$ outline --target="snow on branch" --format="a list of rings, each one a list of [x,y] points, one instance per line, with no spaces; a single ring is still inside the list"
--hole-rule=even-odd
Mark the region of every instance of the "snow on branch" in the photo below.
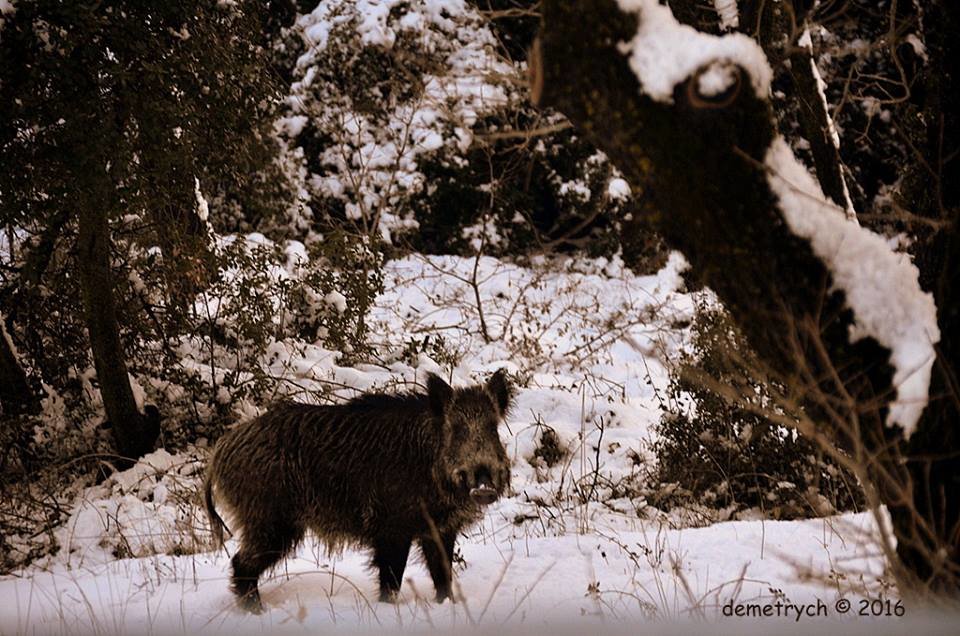
[[[893,252],[882,237],[861,227],[847,217],[842,209],[827,200],[813,177],[795,157],[785,141],[779,136],[772,143],[765,160],[771,189],[778,196],[781,210],[792,232],[808,240],[815,254],[822,259],[832,276],[834,287],[843,291],[854,316],[850,331],[851,343],[869,336],[891,351],[890,363],[895,367],[893,382],[898,397],[890,406],[886,424],[902,426],[906,437],[911,435],[927,402],[931,372],[935,356],[934,345],[940,338],[933,296],[920,290],[918,270],[906,254]]]
[[[720,20],[721,27],[725,30],[733,30],[738,28],[740,23],[737,0],[713,0],[715,10]]]
[[[675,86],[684,81],[698,70],[715,67],[719,64],[737,65],[745,69],[750,76],[753,87],[758,97],[766,98],[769,93],[772,76],[772,71],[765,55],[759,44],[746,35],[737,33],[719,37],[709,35],[677,21],[668,7],[662,6],[655,0],[618,0],[619,7],[625,12],[638,14],[639,29],[633,39],[620,45],[620,51],[628,56],[630,67],[638,78],[644,92],[657,101],[671,103]],[[733,74],[727,74],[729,85],[734,81]]]
[[[778,208],[792,233],[808,241],[814,253],[831,275],[834,290],[842,291],[854,318],[848,334],[851,342],[869,337],[888,349],[894,372],[892,383],[898,397],[889,406],[887,426],[900,425],[908,438],[912,433],[927,402],[932,366],[935,358],[934,345],[940,338],[933,296],[920,290],[918,271],[906,255],[894,253],[881,237],[863,228],[824,196],[821,186],[796,158],[783,138],[775,135],[767,150],[764,165],[770,190],[778,199]],[[661,103],[672,104],[675,88],[694,77],[701,94],[713,95],[728,91],[737,79],[737,65],[745,71],[758,99],[767,100],[772,76],[771,66],[759,44],[743,34],[713,36],[679,23],[668,8],[653,0],[617,0],[620,9],[638,16],[636,36],[618,46],[639,81],[642,93]]]

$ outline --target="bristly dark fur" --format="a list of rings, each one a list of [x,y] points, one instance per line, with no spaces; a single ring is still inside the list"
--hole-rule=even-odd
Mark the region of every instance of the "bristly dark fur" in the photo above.
[[[215,538],[222,541],[222,522],[213,505],[211,489],[232,513],[233,523],[241,532],[241,547],[233,559],[232,587],[248,610],[260,611],[257,578],[298,546],[306,530],[311,530],[333,550],[350,544],[373,548],[373,565],[379,572],[381,600],[391,600],[399,589],[409,550],[414,539],[419,543],[436,588],[438,602],[450,596],[452,550],[459,531],[482,517],[482,507],[471,498],[471,489],[482,487],[502,494],[509,485],[509,462],[496,430],[509,408],[512,395],[502,369],[483,385],[454,390],[436,375],[428,377],[428,392],[396,395],[366,394],[336,407],[283,403],[258,418],[235,427],[220,440],[209,466],[204,494]]]

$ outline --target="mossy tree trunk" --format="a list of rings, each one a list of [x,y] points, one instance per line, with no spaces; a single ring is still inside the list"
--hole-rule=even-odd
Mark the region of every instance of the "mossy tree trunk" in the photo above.
[[[888,350],[869,337],[851,343],[850,330],[854,317],[823,261],[814,254],[808,242],[789,231],[763,168],[766,153],[776,134],[775,116],[768,101],[755,95],[743,70],[739,82],[722,95],[699,95],[697,72],[675,86],[671,104],[646,97],[617,44],[632,40],[637,30],[637,14],[622,14],[616,0],[543,0],[541,32],[530,57],[533,101],[561,111],[612,160],[629,181],[650,183],[646,191],[655,205],[654,224],[670,246],[683,252],[691,264],[692,275],[715,291],[763,362],[782,386],[803,389],[798,396],[821,434],[841,448],[860,449],[868,478],[893,518],[900,559],[892,563],[901,581],[955,594],[960,572],[957,502],[958,455],[956,390],[935,393],[908,446],[898,431],[884,425],[888,406],[895,394]],[[956,340],[957,235],[954,225],[944,277],[950,290],[938,296],[943,340],[933,388],[950,386],[951,370],[960,368]],[[927,448],[937,453],[920,457],[917,453]],[[856,426],[838,426],[837,421],[856,422]]]

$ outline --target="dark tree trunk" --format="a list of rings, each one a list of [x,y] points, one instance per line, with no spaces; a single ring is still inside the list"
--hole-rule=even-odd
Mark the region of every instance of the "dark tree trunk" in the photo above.
[[[4,322],[5,316],[0,312],[0,415],[7,416],[13,416],[39,412],[39,400],[30,385],[28,378],[17,357]]]
[[[110,243],[109,228],[105,213],[99,210],[97,201],[88,199],[82,203],[79,213],[78,248],[77,256],[85,315],[95,367],[106,415],[111,424],[117,451],[121,458],[128,460],[138,458],[152,449],[159,433],[158,424],[153,417],[144,417],[138,410],[129,379],[125,356],[120,340],[110,263]]]
[[[926,511],[926,527],[918,527],[917,520],[910,518],[894,518],[899,537],[912,537],[899,546],[900,557],[924,580],[931,580],[935,586],[953,570],[960,541],[960,377],[960,188],[960,163],[955,155],[960,145],[960,85],[960,54],[956,35],[960,25],[960,8],[953,0],[938,0],[924,5],[923,19],[928,61],[919,71],[923,75],[913,86],[913,101],[922,109],[925,126],[907,127],[914,135],[910,142],[922,155],[909,169],[906,208],[938,224],[936,230],[921,235],[915,248],[921,283],[936,299],[941,337],[938,350],[938,360],[931,383],[931,402],[924,413],[918,434],[910,440],[908,465],[913,481],[913,495],[919,509]],[[930,538],[930,530],[953,550],[939,558],[930,559],[939,545]]]
[[[814,69],[815,62],[811,51],[800,47],[790,55],[790,66],[789,75],[791,80],[792,94],[787,98],[796,100],[799,108],[799,117],[804,136],[809,142],[817,177],[823,191],[837,206],[852,212],[851,206],[848,200],[839,149],[833,138],[832,124],[825,100],[821,95]]]
[[[903,561],[892,563],[900,580],[912,585],[919,579],[934,587],[956,593],[960,559],[954,513],[960,490],[935,489],[928,501],[936,502],[943,514],[921,507],[923,500],[914,501],[917,470],[905,467],[901,433],[884,422],[894,392],[890,352],[870,337],[851,342],[850,329],[854,317],[824,262],[814,253],[809,242],[789,230],[762,165],[776,132],[774,115],[767,100],[755,95],[744,70],[738,83],[720,96],[699,95],[697,73],[675,86],[671,103],[657,102],[645,95],[617,44],[634,38],[638,17],[621,13],[615,0],[543,0],[541,33],[531,56],[533,98],[542,105],[560,110],[613,161],[630,182],[649,178],[647,191],[656,205],[655,225],[671,246],[684,252],[695,276],[715,291],[756,351],[782,385],[796,390],[817,430],[807,432],[832,440],[839,447],[864,451],[858,456],[879,500],[886,505],[893,519]],[[934,407],[921,421],[911,444],[935,449],[950,462],[957,462],[956,418],[952,427],[931,423]],[[945,367],[956,368],[955,317],[947,323],[954,310],[942,305],[940,320]],[[904,546],[914,545],[918,535],[922,544],[910,559]],[[932,545],[943,549],[937,557],[929,551]],[[940,477],[925,483],[943,483]],[[906,520],[912,520],[914,535]]]

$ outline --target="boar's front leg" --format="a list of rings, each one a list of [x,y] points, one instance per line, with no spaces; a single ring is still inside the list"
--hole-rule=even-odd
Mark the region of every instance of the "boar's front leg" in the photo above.
[[[448,598],[455,602],[452,592],[452,572],[453,554],[456,537],[456,531],[447,531],[436,535],[430,535],[420,538],[420,546],[436,590],[436,602],[441,603]]]
[[[395,602],[396,598],[401,586],[403,575],[412,541],[411,537],[389,536],[391,537],[382,537],[375,542],[374,546],[373,565],[378,568],[379,576],[379,601],[384,602]]]

